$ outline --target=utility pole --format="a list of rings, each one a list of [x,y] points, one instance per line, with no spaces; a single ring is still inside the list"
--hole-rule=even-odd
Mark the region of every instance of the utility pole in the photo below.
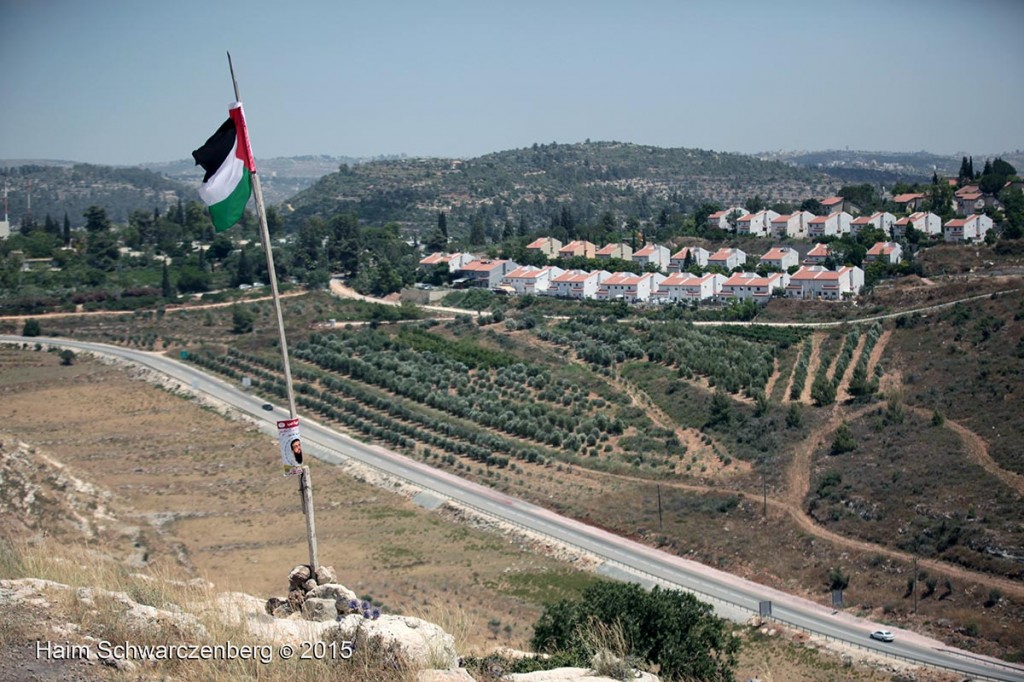
[[[659,517],[659,530],[663,532],[663,527],[662,504],[661,497],[660,484],[657,484],[658,515]]]
[[[763,498],[763,516],[766,520],[767,516],[767,497],[766,476],[766,472],[762,471]]]
[[[913,563],[913,606],[915,615],[917,614],[918,606],[918,561],[915,555]]]

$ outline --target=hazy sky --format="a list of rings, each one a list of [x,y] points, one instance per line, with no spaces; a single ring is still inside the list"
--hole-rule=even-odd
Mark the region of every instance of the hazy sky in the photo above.
[[[467,157],[538,143],[603,140],[745,152],[784,149],[857,149],[982,154],[1024,148],[1024,0],[787,0],[715,1],[407,0],[232,2],[216,0],[0,0],[0,158],[66,159],[111,165],[184,159],[223,122],[232,93],[225,52],[232,51],[256,158],[310,154],[361,156],[396,154]]]

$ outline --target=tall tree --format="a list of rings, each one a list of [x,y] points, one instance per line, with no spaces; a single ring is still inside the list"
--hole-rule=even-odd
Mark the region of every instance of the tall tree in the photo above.
[[[526,237],[529,233],[529,229],[527,221],[525,214],[520,214],[517,232],[517,236],[522,237]]]
[[[167,265],[166,259],[163,264],[162,273],[161,290],[161,294],[164,299],[170,299],[174,297],[174,289],[170,279],[168,263]]]
[[[450,238],[447,223],[447,218],[445,213],[442,211],[438,213],[437,226],[444,238],[446,245]]]
[[[86,230],[90,233],[95,233],[107,230],[110,226],[110,222],[107,216],[105,209],[99,206],[93,205],[88,207],[83,215],[86,221]]]
[[[252,283],[254,279],[254,275],[252,266],[247,255],[246,249],[242,248],[239,256],[235,273],[233,280],[234,286],[239,286]]]
[[[486,242],[486,238],[483,220],[479,214],[472,216],[469,237],[469,244],[475,246],[484,245]]]
[[[65,246],[70,245],[71,239],[71,226],[69,218],[66,211],[64,215],[63,226],[63,241]]]

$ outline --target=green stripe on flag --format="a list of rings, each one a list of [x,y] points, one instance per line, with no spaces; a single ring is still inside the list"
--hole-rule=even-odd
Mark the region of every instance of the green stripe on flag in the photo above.
[[[244,169],[242,176],[234,189],[228,197],[217,203],[209,206],[212,221],[216,231],[220,232],[228,229],[239,221],[250,198],[252,189],[249,169]]]

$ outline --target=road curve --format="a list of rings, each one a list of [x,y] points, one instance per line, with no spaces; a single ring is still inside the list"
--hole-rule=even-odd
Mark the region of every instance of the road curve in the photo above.
[[[468,506],[486,514],[584,550],[602,558],[610,566],[647,583],[655,582],[690,591],[712,604],[721,615],[757,614],[759,601],[772,601],[772,616],[779,621],[823,637],[838,640],[881,655],[953,671],[979,679],[1024,682],[1024,667],[954,649],[940,642],[909,631],[895,630],[896,640],[890,643],[874,642],[867,635],[880,625],[842,613],[838,613],[812,602],[655,549],[559,515],[551,511],[409,459],[378,446],[364,444],[303,417],[303,441],[307,452],[326,462],[337,463],[348,457],[407,481],[416,486]],[[266,432],[275,433],[275,421],[286,414],[280,407],[270,413],[260,408],[265,401],[195,367],[155,353],[101,344],[54,338],[0,335],[0,343],[31,345],[37,343],[116,358],[160,372],[190,387],[191,391],[211,397],[257,420]]]

